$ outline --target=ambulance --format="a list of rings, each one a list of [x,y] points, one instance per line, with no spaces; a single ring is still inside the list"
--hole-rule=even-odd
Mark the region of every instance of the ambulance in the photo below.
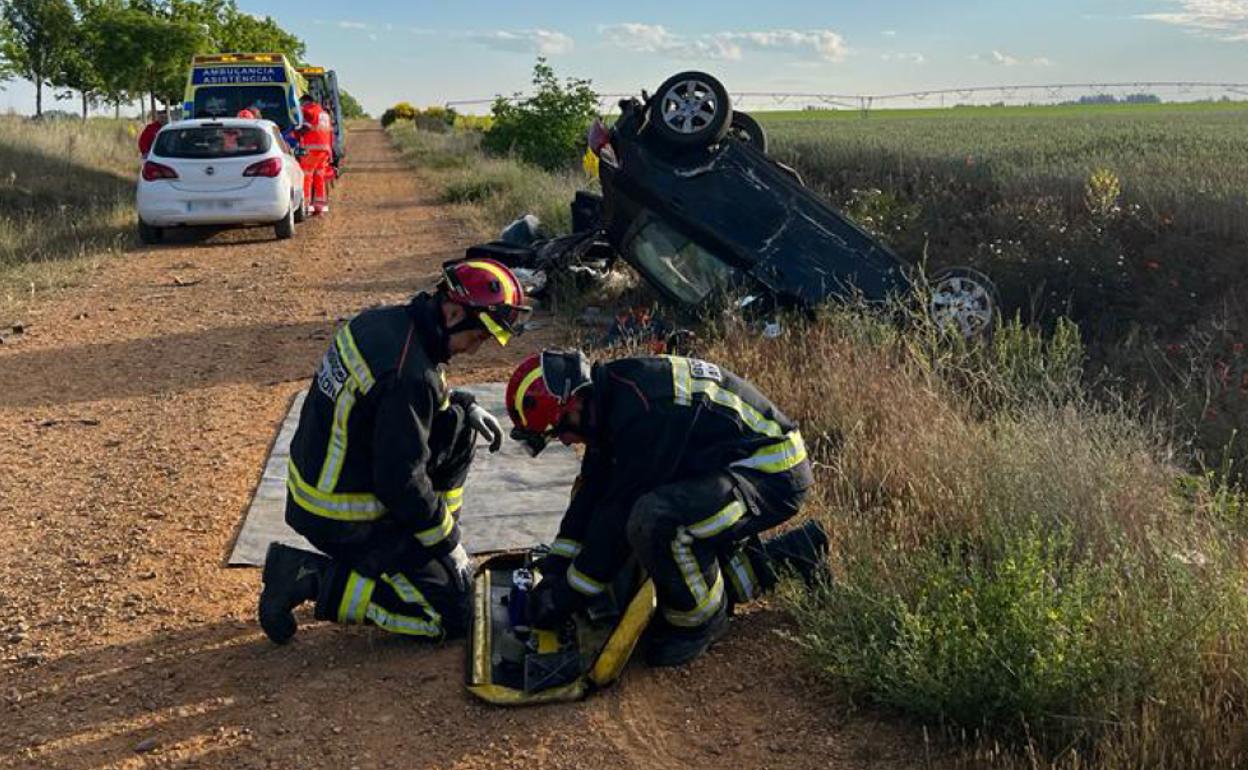
[[[193,57],[183,105],[183,118],[234,118],[242,109],[250,109],[260,117],[275,122],[284,133],[302,122],[299,100],[308,90],[307,81],[282,53],[226,53]]]

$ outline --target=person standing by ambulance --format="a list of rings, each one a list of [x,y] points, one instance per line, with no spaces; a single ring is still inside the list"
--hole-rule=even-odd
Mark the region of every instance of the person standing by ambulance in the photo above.
[[[304,124],[299,130],[299,143],[304,153],[299,160],[304,173],[304,200],[310,202],[313,214],[323,214],[329,211],[326,178],[332,152],[333,128],[330,116],[310,95],[304,95],[301,100],[301,108]]]

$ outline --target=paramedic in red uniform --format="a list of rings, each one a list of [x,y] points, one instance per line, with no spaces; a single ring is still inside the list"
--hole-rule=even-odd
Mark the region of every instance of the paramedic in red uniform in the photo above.
[[[329,115],[311,96],[305,95],[301,100],[301,107],[304,125],[299,131],[300,145],[304,152],[299,162],[304,172],[304,191],[305,201],[309,201],[314,214],[327,213],[329,209],[327,195],[326,176],[332,154],[333,132],[332,122]]]

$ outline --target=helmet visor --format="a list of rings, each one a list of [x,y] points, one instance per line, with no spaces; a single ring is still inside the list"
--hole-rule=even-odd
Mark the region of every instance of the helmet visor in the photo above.
[[[520,306],[494,306],[484,309],[477,314],[478,321],[503,346],[507,345],[511,338],[522,333],[524,329],[524,322],[531,312],[531,308]]]

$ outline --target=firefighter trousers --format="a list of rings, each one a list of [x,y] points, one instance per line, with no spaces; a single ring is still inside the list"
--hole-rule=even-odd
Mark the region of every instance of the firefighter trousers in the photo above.
[[[710,621],[728,600],[743,601],[753,597],[775,579],[758,560],[759,548],[746,546],[747,541],[795,516],[806,491],[793,485],[791,473],[769,474],[733,470],[669,483],[642,495],[631,508],[626,535],[636,555],[654,581],[661,615],[672,627],[697,628]]]
[[[309,541],[333,560],[327,580],[322,581],[315,612],[317,618],[347,624],[371,624],[393,633],[434,640],[460,637],[467,631],[470,592],[460,590],[441,563],[432,556],[411,533],[403,532],[393,520],[384,518],[374,522],[362,522],[352,537],[326,541],[311,535]],[[431,458],[427,466],[428,475],[447,511],[457,518],[462,504],[462,492],[474,451],[476,432],[468,425],[464,410],[455,406],[440,412],[434,419],[430,435]]]

